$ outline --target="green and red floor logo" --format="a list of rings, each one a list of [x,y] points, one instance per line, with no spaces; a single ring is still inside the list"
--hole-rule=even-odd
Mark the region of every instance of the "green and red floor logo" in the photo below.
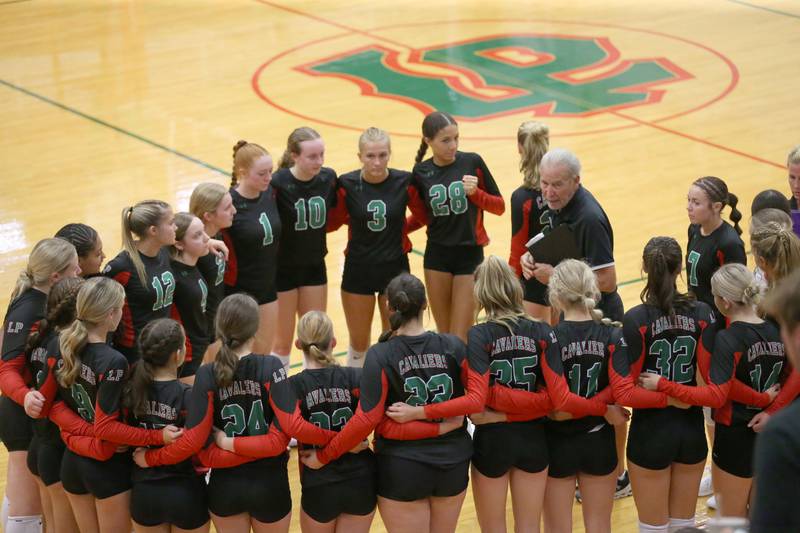
[[[495,21],[464,21],[449,26],[434,22],[388,26],[318,38],[277,54],[259,67],[251,82],[256,93],[272,106],[310,122],[357,131],[378,124],[396,135],[417,137],[422,116],[436,109],[448,112],[464,123],[462,133],[473,138],[504,139],[511,137],[521,119],[546,118],[552,130],[569,136],[635,127],[635,121],[664,121],[702,109],[726,96],[739,81],[735,65],[717,51],[687,39],[649,30],[598,24],[573,22]]]

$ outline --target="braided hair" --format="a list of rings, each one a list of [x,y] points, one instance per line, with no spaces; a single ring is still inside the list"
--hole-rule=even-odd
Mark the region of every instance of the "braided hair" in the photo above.
[[[39,326],[30,333],[26,343],[25,353],[28,360],[34,350],[41,347],[43,342],[52,331],[64,329],[75,320],[77,295],[80,288],[85,281],[81,278],[61,278],[49,291],[47,303],[47,316],[39,322]]]

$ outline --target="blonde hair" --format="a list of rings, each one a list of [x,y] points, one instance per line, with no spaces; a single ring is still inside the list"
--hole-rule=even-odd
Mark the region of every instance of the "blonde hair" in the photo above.
[[[46,285],[53,274],[63,272],[73,262],[77,260],[77,252],[74,246],[66,240],[59,238],[48,238],[40,241],[34,246],[29,256],[26,268],[21,271],[11,296],[11,301],[32,287]]]
[[[477,267],[475,274],[474,295],[477,303],[476,316],[481,310],[485,311],[486,321],[498,323],[512,331],[513,326],[517,324],[519,319],[527,316],[523,304],[523,289],[516,275],[507,263],[496,256],[490,255]]]
[[[791,230],[793,223],[790,215],[780,209],[774,208],[766,208],[756,212],[752,215],[749,228],[751,239],[753,234],[758,230],[766,226],[771,223],[777,224],[779,226]]]
[[[312,128],[308,127],[301,127],[292,131],[287,140],[287,147],[283,154],[279,164],[279,168],[290,168],[294,165],[294,161],[291,156],[292,154],[299,155],[301,152],[300,144],[305,141],[315,140],[321,138],[320,134]]]
[[[241,171],[248,172],[255,161],[261,157],[266,156],[270,156],[269,152],[263,147],[257,144],[248,142],[240,139],[233,147],[233,167],[231,175],[231,188],[236,187],[241,176]]]
[[[770,222],[752,232],[751,237],[751,247],[754,255],[763,259],[771,268],[774,278],[770,284],[785,277],[800,266],[800,239],[793,233],[791,226],[786,227],[774,222]]]
[[[237,293],[226,297],[221,302],[217,310],[215,325],[217,336],[221,341],[221,345],[214,362],[214,370],[215,380],[218,386],[223,387],[231,385],[238,362],[238,358],[234,350],[242,346],[255,336],[259,325],[258,303],[250,296],[242,293]]]
[[[781,280],[774,289],[769,292],[764,303],[764,308],[767,313],[776,318],[787,333],[792,333],[800,322],[800,269]]]
[[[133,238],[133,234],[140,239],[145,239],[148,228],[152,226],[157,226],[166,212],[172,208],[168,203],[158,200],[146,200],[122,209],[122,240],[123,248],[129,255],[131,260],[134,265],[141,284],[146,287],[148,286],[144,264],[140,257]]]
[[[517,139],[518,143],[521,148],[520,170],[523,175],[523,186],[528,189],[540,189],[540,176],[539,165],[542,158],[549,148],[549,127],[545,124],[535,121],[525,121],[520,126],[517,133]]]
[[[391,142],[389,134],[384,130],[374,127],[369,127],[360,135],[358,143],[359,148],[359,152],[363,152],[366,143],[377,143],[381,142],[386,144],[390,152],[391,150]]]
[[[565,259],[555,267],[548,285],[550,303],[555,307],[563,311],[573,308],[586,309],[595,321],[618,327],[622,324],[603,317],[602,311],[596,308],[601,296],[596,276],[589,266],[584,262],[573,259]]]
[[[732,302],[751,307],[756,307],[760,302],[763,296],[763,290],[760,284],[756,280],[752,272],[744,265],[737,263],[727,263],[718,268],[711,279],[712,293],[716,296],[720,297]]]
[[[787,166],[795,164],[800,164],[800,145],[795,145],[790,151],[787,157]]]
[[[101,277],[94,277],[84,282],[78,291],[76,302],[76,318],[69,327],[62,331],[59,337],[59,343],[62,361],[62,365],[56,372],[56,377],[61,386],[67,388],[74,384],[80,372],[81,364],[80,354],[88,343],[88,327],[97,325],[107,318],[114,309],[122,308],[125,298],[124,288],[117,282],[109,278]]]
[[[196,186],[191,195],[189,206],[189,211],[200,219],[205,223],[204,216],[207,213],[216,211],[228,190],[221,184],[209,182],[205,182]]]
[[[296,329],[297,339],[305,355],[311,358],[318,363],[324,366],[332,366],[337,364],[334,357],[331,352],[331,343],[334,337],[333,326],[331,321],[327,314],[321,311],[309,311],[300,318]]]
[[[193,213],[181,212],[175,215],[176,235],[175,237],[176,241],[182,241],[185,237],[189,227],[193,221],[197,218]],[[171,257],[174,259],[179,259],[181,252],[177,247],[175,243],[169,247]]]

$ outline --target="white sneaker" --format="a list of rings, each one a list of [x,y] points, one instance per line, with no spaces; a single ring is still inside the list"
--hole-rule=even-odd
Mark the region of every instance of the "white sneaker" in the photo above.
[[[710,468],[705,468],[703,476],[699,488],[698,493],[698,497],[702,497],[711,496],[713,493],[712,477],[711,475]]]
[[[716,500],[715,495],[710,496],[706,501],[706,506],[712,510],[716,510],[717,508],[717,504]]]

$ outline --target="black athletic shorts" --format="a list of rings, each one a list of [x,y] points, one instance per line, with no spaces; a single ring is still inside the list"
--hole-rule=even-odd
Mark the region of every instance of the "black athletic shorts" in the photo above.
[[[67,493],[79,495],[90,494],[99,499],[103,499],[117,495],[131,489],[132,484],[131,479],[133,464],[130,452],[117,453],[110,459],[106,461],[100,461],[90,458],[81,456],[67,449],[63,456],[60,473],[63,486]]]
[[[702,409],[698,408],[684,410],[671,407],[659,409],[635,410],[630,425],[627,447],[627,459],[640,467],[655,470],[663,470],[673,463],[694,464],[705,461],[708,453]]]
[[[303,511],[316,521],[322,523],[330,522],[342,514],[364,516],[372,513],[375,509],[377,501],[377,480],[374,474],[354,477],[343,481],[302,488],[301,504]]]
[[[261,522],[268,523],[278,522],[290,513],[292,505],[287,468],[288,452],[280,456],[263,459],[230,468],[218,468],[212,469],[208,486],[208,507],[210,512],[221,517],[226,517],[247,513],[253,518]]]
[[[47,487],[61,481],[60,469],[65,449],[63,443],[54,443],[44,442],[38,436],[34,436],[28,449],[27,460],[27,466],[32,474],[40,478]]]
[[[538,473],[549,467],[547,439],[545,433],[544,420],[531,421],[482,425],[476,426],[473,436],[473,451],[472,464],[482,475],[492,478],[496,478],[505,474],[513,467],[529,473]]]
[[[341,285],[342,290],[350,293],[368,295],[383,294],[390,281],[399,274],[410,271],[408,257],[406,253],[396,260],[382,263],[359,263],[346,258],[344,268]]]
[[[549,288],[534,278],[527,280],[523,277],[519,277],[522,284],[524,292],[524,300],[544,306],[550,306],[547,290]]]
[[[233,294],[244,293],[254,298],[259,305],[262,305],[276,301],[277,297],[276,282],[268,283],[265,282],[263,285],[256,287],[250,287],[238,286],[234,287],[225,285],[225,295],[228,296]]]
[[[745,425],[725,425],[717,422],[715,432],[712,454],[713,461],[718,467],[729,474],[743,478],[753,478],[753,460],[754,450],[757,434],[750,428]]]
[[[324,260],[316,264],[309,266],[288,265],[277,267],[276,288],[278,292],[283,292],[299,288],[305,286],[314,286],[325,285],[327,282],[327,272]]]
[[[447,246],[441,245],[427,241],[424,257],[424,269],[449,273],[455,275],[473,275],[478,265],[480,265],[484,258],[484,251],[482,246],[473,245],[457,246]]]
[[[202,476],[193,475],[191,476],[174,476],[156,480],[138,481],[133,484],[130,507],[132,520],[137,524],[147,527],[153,527],[163,524],[170,524],[179,528],[189,530],[199,528],[209,521],[208,505],[205,480]]]
[[[191,361],[186,362],[180,367],[178,375],[179,378],[194,376],[201,365],[207,349],[208,345],[201,346],[196,350],[192,346],[193,350]]]
[[[23,407],[15,402],[10,398],[6,396],[0,396],[0,437],[9,452],[22,451],[27,451],[30,445],[33,435],[32,419],[29,418],[25,412]]]
[[[615,432],[613,426],[604,423],[598,430],[587,432],[570,432],[562,431],[553,428],[553,423],[548,423],[546,434],[549,457],[549,468],[548,477],[563,478],[574,476],[580,473],[598,476],[604,476],[614,472],[618,464],[618,459],[616,449]]]
[[[378,470],[378,495],[392,500],[409,502],[432,497],[448,497],[457,495],[466,489],[469,481],[469,460],[452,465],[444,466],[430,464],[385,454],[378,454],[377,458]]]

